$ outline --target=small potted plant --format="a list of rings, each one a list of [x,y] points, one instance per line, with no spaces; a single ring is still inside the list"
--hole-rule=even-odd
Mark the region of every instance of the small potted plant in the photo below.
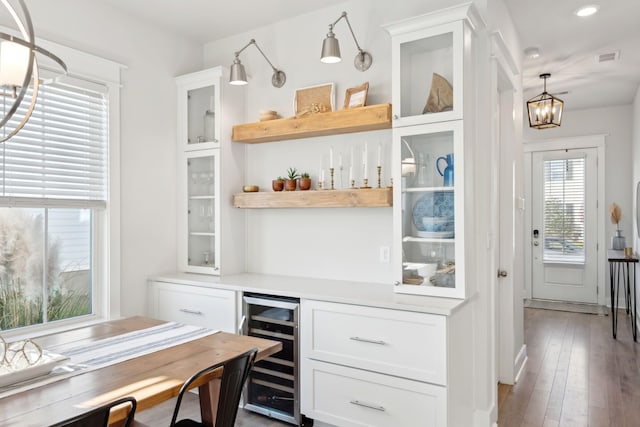
[[[299,189],[302,190],[309,190],[311,187],[311,180],[309,174],[306,172],[304,172],[300,174],[299,183]]]
[[[285,190],[288,191],[295,191],[297,186],[297,179],[299,176],[298,172],[296,168],[290,167],[287,171],[287,178],[285,181]]]
[[[280,176],[273,180],[272,181],[272,187],[273,191],[278,191],[276,192],[283,191],[284,187],[285,181],[283,177]]]

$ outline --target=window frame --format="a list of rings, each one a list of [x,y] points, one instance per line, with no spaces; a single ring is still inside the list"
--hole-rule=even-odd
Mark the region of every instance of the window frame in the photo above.
[[[121,273],[120,208],[120,75],[124,65],[69,47],[38,38],[38,45],[53,52],[65,61],[69,70],[68,76],[104,86],[108,97],[108,135],[107,170],[108,177],[106,206],[102,208],[93,208],[93,234],[92,245],[93,255],[92,262],[94,267],[92,275],[93,314],[54,322],[23,327],[3,332],[3,338],[20,339],[40,335],[44,332],[50,333],[120,317]],[[20,201],[20,206],[42,207],[42,201],[30,199]],[[0,26],[0,31],[16,34],[13,29]],[[4,205],[12,207],[12,199],[5,199]],[[84,207],[80,203],[68,203],[74,207]],[[17,206],[16,199],[13,199],[13,206]]]

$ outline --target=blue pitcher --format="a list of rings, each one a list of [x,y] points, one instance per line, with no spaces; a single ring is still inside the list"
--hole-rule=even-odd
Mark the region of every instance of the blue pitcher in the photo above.
[[[445,187],[454,186],[454,157],[453,152],[444,156],[439,157],[436,161],[436,168],[438,172],[443,178],[443,184]],[[444,171],[441,171],[440,166],[440,160],[444,160],[446,164]]]

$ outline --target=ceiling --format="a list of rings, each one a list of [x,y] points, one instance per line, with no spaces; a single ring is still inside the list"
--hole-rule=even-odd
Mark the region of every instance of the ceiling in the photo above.
[[[547,90],[563,99],[567,110],[603,106],[631,104],[640,81],[640,38],[640,0],[503,0],[511,14],[520,37],[522,47],[538,47],[541,56],[536,59],[525,58],[523,75],[524,97],[528,99],[542,92],[541,73],[552,73],[547,83]],[[345,0],[285,0],[251,1],[251,13],[247,13],[247,2],[216,2],[209,0],[155,1],[151,7],[147,1],[115,0],[101,0],[114,7],[148,22],[162,26],[201,43],[248,31],[254,28],[340,3]],[[582,5],[595,3],[600,5],[599,12],[588,18],[579,18],[573,13]],[[620,53],[616,61],[598,62],[598,56],[607,53]]]

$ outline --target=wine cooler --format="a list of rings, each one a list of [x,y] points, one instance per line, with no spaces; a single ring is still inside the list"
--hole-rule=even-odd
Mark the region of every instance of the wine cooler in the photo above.
[[[295,425],[301,425],[300,412],[298,362],[299,357],[298,342],[299,299],[294,298],[248,293],[244,293],[243,302],[243,313],[245,317],[243,327],[243,334],[267,339],[280,341],[283,347],[281,351],[256,363],[250,373],[246,383],[243,401],[243,408]]]

